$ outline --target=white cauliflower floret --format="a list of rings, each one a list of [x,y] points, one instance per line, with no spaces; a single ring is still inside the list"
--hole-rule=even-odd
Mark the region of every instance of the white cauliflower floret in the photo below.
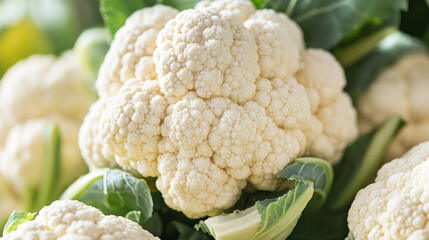
[[[102,116],[103,111],[106,106],[107,98],[102,98],[93,104],[92,104],[89,112],[85,118],[79,132],[79,147],[82,155],[85,160],[90,159],[92,160],[87,162],[88,166],[92,169],[102,168],[105,167],[111,168],[115,168],[118,166],[114,160],[114,156],[103,150],[103,146],[98,137],[99,131],[98,125],[100,120]]]
[[[105,216],[100,210],[77,201],[69,200],[64,200],[60,201],[56,201],[40,210],[39,215],[33,220],[25,222],[19,225],[17,230],[5,235],[2,240],[25,240],[29,239],[36,240],[94,240],[98,239],[103,240],[133,240],[137,239],[146,240],[159,240],[136,223],[128,219],[121,217],[111,215]]]
[[[110,82],[125,82],[114,96],[101,96],[107,104],[94,115],[102,116],[98,124],[95,118],[92,126],[98,126],[98,134],[87,134],[98,139],[85,141],[103,145],[106,152],[110,152],[115,162],[128,171],[138,171],[142,176],[158,176],[156,184],[167,204],[193,218],[217,214],[233,206],[248,183],[258,190],[278,190],[282,185],[276,174],[299,157],[305,155],[324,157],[331,163],[339,160],[343,150],[357,135],[356,114],[347,95],[342,91],[345,81],[343,70],[331,55],[321,50],[304,50],[300,28],[283,14],[262,10],[255,11],[245,0],[201,2],[195,9],[183,11],[165,24],[158,34],[152,60],[157,74],[144,79],[134,76],[124,79],[118,76]],[[122,62],[121,56],[108,55],[106,62]],[[114,41],[110,51],[114,52],[123,46],[121,42]],[[127,25],[122,28],[132,31],[136,26]],[[241,15],[236,9],[247,9]],[[159,11],[158,6],[146,11]],[[86,159],[97,164],[102,161]],[[266,18],[260,12],[267,12]],[[136,43],[125,42],[130,46]],[[106,81],[102,77],[97,81]]]
[[[307,155],[325,158],[331,163],[335,163],[339,161],[342,155],[342,150],[357,136],[358,132],[356,125],[356,113],[354,109],[350,107],[352,105],[350,97],[345,93],[342,90],[346,83],[344,72],[340,65],[331,54],[322,50],[310,49],[303,52],[303,59],[301,67],[297,75],[298,82],[304,86],[308,97],[312,114],[307,134],[308,140]]]
[[[188,91],[193,90],[202,98],[208,98],[218,96],[230,98],[237,102],[245,102],[252,98],[255,91],[255,80],[259,73],[259,67],[257,63],[257,53],[254,39],[244,27],[240,20],[233,14],[227,11],[218,12],[214,9],[209,8],[200,10],[187,10],[180,13],[172,20],[168,22],[157,38],[157,48],[153,53],[161,91],[168,96],[181,97]]]
[[[358,99],[357,104],[359,115],[359,127],[361,132],[366,132],[378,125],[391,115],[398,115],[404,118],[407,124],[399,133],[389,148],[385,159],[392,159],[401,155],[413,146],[424,141],[429,140],[429,107],[428,109],[429,95],[426,93],[429,92],[429,56],[422,53],[416,53],[402,57],[395,65],[389,67],[382,71],[366,93],[362,94]]]
[[[256,11],[254,14],[249,17],[249,21],[251,19],[262,19],[274,22],[286,29],[291,38],[299,48],[299,50],[304,50],[305,44],[302,31],[299,26],[286,15],[282,13],[278,13],[275,11],[271,9],[263,9]]]
[[[293,76],[299,68],[300,56],[299,48],[292,39],[288,29],[283,27],[277,23],[267,18],[264,18],[262,14],[256,18],[252,18],[243,23],[246,28],[254,37],[258,47],[259,65],[261,70],[260,77],[267,78],[285,78]]]
[[[81,70],[76,57],[72,52],[67,52],[58,58],[48,55],[35,55],[19,62],[7,71],[0,84],[0,106],[2,110],[0,116],[0,178],[4,179],[8,189],[14,190],[13,194],[18,205],[25,201],[30,190],[37,195],[42,180],[47,174],[44,169],[50,153],[46,144],[49,140],[46,129],[58,124],[61,133],[60,154],[61,166],[58,179],[56,179],[58,188],[54,189],[53,196],[57,196],[64,188],[87,170],[78,148],[78,135],[79,127],[90,106],[90,94],[85,83],[87,77]],[[9,204],[0,198],[0,205]],[[0,213],[9,215],[10,211]],[[1,194],[8,195],[7,191]]]
[[[71,52],[67,52],[61,56],[57,61],[53,56],[45,55],[36,55],[19,62],[7,71],[1,82],[0,93],[0,106],[2,110],[0,116],[0,143],[4,144],[5,139],[10,128],[15,124],[20,124],[31,118],[39,118],[51,113],[55,113],[77,121],[81,122],[88,111],[90,103],[88,90],[85,84],[85,77],[81,72],[76,56]]]
[[[23,198],[28,188],[32,188],[36,189],[40,186],[41,176],[45,175],[44,163],[48,158],[50,153],[46,151],[47,146],[45,142],[46,132],[50,126],[57,122],[59,123],[59,128],[61,136],[61,143],[60,156],[61,162],[60,167],[60,172],[61,178],[57,180],[59,186],[63,187],[75,180],[78,175],[86,170],[85,164],[81,158],[78,147],[78,137],[79,125],[73,121],[59,116],[50,116],[44,119],[38,119],[30,120],[21,125],[16,125],[11,129],[5,146],[0,156],[2,166],[0,173],[6,181],[9,186],[13,186],[14,192]],[[57,189],[61,191],[64,189]]]
[[[375,183],[369,185],[365,188],[359,191],[349,211],[348,220],[348,225],[351,233],[355,239],[381,240],[388,239],[426,239],[429,234],[429,174],[429,142],[425,142],[413,148],[403,156],[386,164],[379,170]]]
[[[170,7],[158,5],[151,8],[145,8],[136,12],[128,18],[126,22],[122,28],[118,30],[103,63],[100,68],[98,79],[96,83],[96,87],[100,97],[106,97],[111,96],[117,93],[122,85],[128,80],[132,78],[136,78],[142,81],[153,79],[157,77],[152,55],[156,47],[156,39],[159,32],[170,19],[174,18],[178,11]]]
[[[120,90],[118,94],[111,98],[107,104],[109,107],[104,113],[100,120],[100,136],[103,141],[103,148],[107,148],[122,168],[126,169],[130,168],[135,169],[141,174],[145,176],[157,176],[158,174],[156,159],[158,155],[158,143],[161,138],[161,122],[164,117],[167,106],[167,102],[161,94],[159,90],[158,81],[150,80],[142,82],[137,80],[128,80]]]
[[[251,1],[245,0],[233,0],[235,1],[227,0],[208,1],[204,0],[206,1],[201,1],[196,5],[194,9],[213,8],[220,10],[227,10],[239,17],[242,22],[246,21],[249,17],[250,15],[254,14],[256,10],[254,6]]]

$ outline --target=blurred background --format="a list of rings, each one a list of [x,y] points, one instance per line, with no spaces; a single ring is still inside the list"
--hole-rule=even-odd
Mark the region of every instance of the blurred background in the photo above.
[[[99,10],[99,0],[0,0],[0,77],[4,74],[6,70],[18,61],[36,53],[46,54],[51,53],[58,55],[65,50],[72,48],[80,33],[85,29],[96,26],[102,26],[103,22]]]

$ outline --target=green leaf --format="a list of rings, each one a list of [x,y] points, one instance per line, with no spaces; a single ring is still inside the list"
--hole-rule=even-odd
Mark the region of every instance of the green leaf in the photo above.
[[[140,221],[141,213],[140,211],[132,211],[128,212],[125,216],[125,218],[127,218],[137,223],[141,222]]]
[[[8,220],[5,226],[3,231],[3,235],[4,235],[16,230],[20,224],[24,223],[25,222],[30,221],[34,219],[37,213],[18,212],[14,211],[13,211]]]
[[[147,7],[153,6],[157,4],[158,0],[100,0],[100,10],[102,14],[105,24],[109,30],[112,37],[113,38],[116,32],[125,22],[128,17],[137,10]]]
[[[293,231],[287,239],[296,240],[340,240],[344,239],[347,235],[349,231],[347,224],[348,207],[343,208],[339,210],[334,211],[326,207],[321,207],[317,212],[312,212],[304,211]]]
[[[292,190],[287,194],[273,202],[269,200],[261,201],[256,203],[256,206],[261,217],[261,224],[256,234],[252,239],[259,240],[270,239],[277,240],[275,239],[281,240],[286,238],[291,233],[308,202],[309,202],[313,195],[313,183],[308,184],[298,181],[294,190]]]
[[[192,8],[201,0],[161,0],[160,3],[164,5],[170,6],[177,9],[181,11],[184,10]]]
[[[61,198],[64,199],[69,199],[78,200],[86,204],[100,209],[104,214],[109,215],[126,216],[129,212],[138,211],[141,213],[140,220],[140,224],[142,224],[152,216],[153,203],[149,188],[143,179],[138,179],[130,174],[120,170],[114,169],[101,169],[84,176],[80,178],[68,188]]]
[[[321,207],[324,203],[330,190],[333,179],[333,171],[331,165],[326,161],[321,159],[309,157],[296,159],[294,164],[291,165],[279,173],[278,176],[281,178],[285,178],[291,180],[301,181],[310,180],[313,182],[314,194],[308,206],[312,211],[316,210]]]
[[[313,158],[298,158],[295,163],[287,167],[279,173],[279,177],[284,178],[295,182],[295,186],[294,190],[284,191],[282,195],[275,198],[258,201],[252,206],[243,211],[235,211],[229,214],[225,214],[210,218],[199,224],[197,228],[210,233],[214,238],[219,240],[240,239],[251,239],[255,240],[264,239],[285,239],[292,231],[302,213],[312,198],[315,191],[319,191],[316,195],[324,196],[317,198],[320,202],[316,202],[315,205],[320,206],[328,193],[332,180],[332,169],[328,162],[321,159]],[[281,191],[275,193],[281,193]]]
[[[347,83],[345,89],[352,97],[354,99],[367,90],[371,84],[382,70],[393,63],[405,54],[413,52],[418,52],[427,51],[427,47],[417,39],[414,38],[399,32],[396,32],[389,35],[378,43],[377,47],[373,51],[350,67],[345,68]]]
[[[61,151],[61,140],[60,131],[58,126],[54,124],[47,126],[44,137],[45,141],[45,150],[47,154],[47,158],[44,162],[44,164],[42,176],[43,176],[39,189],[36,202],[38,203],[37,209],[33,209],[37,211],[44,206],[54,201],[57,197],[56,193],[58,186],[58,181],[60,177],[60,170],[61,160],[60,155]]]
[[[86,84],[91,94],[94,103],[98,98],[97,92],[95,88],[95,83],[97,79],[99,69],[104,60],[105,55],[109,49],[109,43],[108,41],[109,37],[108,33],[105,28],[92,28],[85,31],[80,35],[75,44],[74,50],[79,60],[82,69],[88,73],[89,77],[86,82]]]
[[[429,0],[410,0],[408,10],[401,13],[401,17],[400,30],[401,31],[412,36],[422,39],[424,37],[425,33],[429,27],[429,6],[428,4]]]
[[[270,8],[280,12],[284,12],[300,25],[304,33],[306,43],[308,47],[329,49],[348,37],[359,31],[364,27],[368,25],[381,25],[395,14],[399,14],[400,10],[406,9],[408,1],[404,0],[376,1],[370,0],[266,0],[261,3],[261,0],[253,0],[254,4],[262,8]]]
[[[347,147],[341,162],[336,166],[334,168],[336,178],[333,184],[331,194],[328,201],[329,205],[332,209],[340,209],[349,205],[353,200],[358,191],[372,181],[375,177],[378,170],[381,165],[384,155],[388,147],[399,131],[405,124],[402,118],[395,116],[389,118],[382,124],[379,127],[357,139],[354,143]]]

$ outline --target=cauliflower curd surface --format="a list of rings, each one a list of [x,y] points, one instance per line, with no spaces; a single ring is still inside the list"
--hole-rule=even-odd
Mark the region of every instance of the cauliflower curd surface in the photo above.
[[[160,5],[138,11],[128,18],[124,26],[117,32],[100,71],[96,86],[101,98],[91,109],[80,131],[81,150],[86,161],[95,168],[116,164],[125,169],[146,176],[158,177],[156,184],[168,205],[192,218],[215,215],[233,206],[240,196],[243,189],[248,183],[260,190],[277,190],[281,184],[276,175],[296,158],[305,155],[322,157],[335,164],[341,157],[343,149],[357,136],[356,114],[349,97],[342,90],[345,85],[345,78],[342,68],[332,55],[325,51],[316,49],[305,49],[301,29],[284,14],[269,10],[256,10],[250,2],[242,0],[223,1],[201,2],[193,9],[179,12],[169,7]]]

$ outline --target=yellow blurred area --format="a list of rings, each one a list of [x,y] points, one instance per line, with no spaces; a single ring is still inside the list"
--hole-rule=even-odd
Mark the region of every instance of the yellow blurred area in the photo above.
[[[0,77],[4,72],[4,71],[21,59],[25,58],[33,54],[38,53],[47,53],[52,52],[52,48],[50,42],[48,38],[45,34],[32,20],[28,18],[23,19],[18,21],[14,24],[6,28],[0,35]]]

